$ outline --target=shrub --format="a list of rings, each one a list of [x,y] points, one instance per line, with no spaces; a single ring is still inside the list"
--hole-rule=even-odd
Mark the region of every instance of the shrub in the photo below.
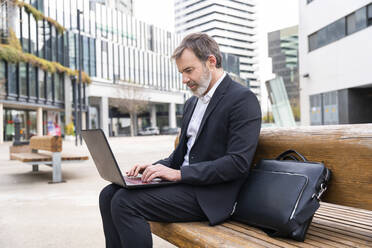
[[[75,135],[75,131],[73,130],[75,130],[73,122],[71,122],[65,126],[65,135]]]

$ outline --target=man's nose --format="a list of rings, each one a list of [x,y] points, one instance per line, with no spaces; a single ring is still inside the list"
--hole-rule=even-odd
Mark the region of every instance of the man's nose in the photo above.
[[[185,85],[186,84],[190,81],[189,77],[188,77],[184,75],[182,75],[182,81]]]

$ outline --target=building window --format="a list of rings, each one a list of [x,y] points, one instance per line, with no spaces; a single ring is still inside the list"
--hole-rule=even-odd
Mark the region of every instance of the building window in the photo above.
[[[64,52],[64,35],[57,33],[57,45],[58,43],[57,52],[58,61],[61,65],[65,65],[64,61],[65,57]]]
[[[52,101],[53,101],[53,84],[54,86],[52,74],[48,72],[45,73],[47,73],[47,77],[46,84],[45,84],[47,88],[47,100]]]
[[[148,33],[147,35],[148,39],[147,41],[148,45],[147,43],[148,48],[150,51],[154,51],[154,29],[152,25],[149,25],[148,28]]]
[[[88,37],[82,36],[82,40],[83,46],[82,44],[83,54],[83,63],[82,68],[86,73],[90,74],[89,69],[90,71],[89,62],[89,41]]]
[[[39,82],[39,98],[44,99],[45,99],[45,72],[43,70],[39,69],[38,72],[39,70],[39,78],[38,76]]]
[[[113,48],[114,44],[112,43],[111,42],[109,46],[108,44],[108,70],[107,68],[108,72],[108,79],[113,79],[114,70],[114,66],[113,62],[114,64]]]
[[[96,77],[96,40],[91,38],[90,41],[89,54],[90,52],[90,76]]]
[[[108,79],[108,43],[104,41],[101,41],[101,49],[102,57],[101,55],[102,61],[101,59],[102,71],[102,76],[104,79]]]
[[[70,63],[69,58],[69,45],[68,43],[69,35],[66,31],[65,34],[61,37],[63,37],[63,52],[64,58],[63,65],[67,67],[69,67],[70,66],[69,61]]]
[[[5,72],[6,74],[5,65],[6,65],[4,61],[2,60],[0,60],[0,99],[3,99],[6,94],[6,77]]]
[[[37,27],[38,23],[36,22],[34,17],[31,15],[29,16],[30,20],[30,53],[34,54],[34,55],[38,56],[37,51]]]
[[[37,68],[30,65],[29,66],[29,81],[30,93],[30,97],[36,97],[36,74]]]
[[[347,34],[351,34],[367,27],[367,11],[366,7],[360,9],[346,17],[346,26]]]
[[[119,45],[119,65],[120,63],[119,70],[119,76],[120,80],[124,80],[124,69],[125,71],[124,62],[124,47],[121,45]]]
[[[45,36],[45,59],[50,60],[52,59],[52,54],[51,50],[52,44],[52,28],[51,24],[45,22],[44,24],[45,28],[44,32]]]
[[[56,28],[54,26],[50,26],[52,32],[51,43],[51,53],[52,55],[51,60],[53,61],[57,61],[57,53],[58,49],[57,34]]]
[[[8,90],[9,94],[13,94],[13,95],[17,94],[17,74],[16,65],[11,63],[8,63]]]
[[[21,37],[22,48],[24,52],[30,52],[29,49],[29,16],[24,10],[24,8],[22,8],[21,15],[21,23],[20,21],[22,36]]]
[[[342,18],[334,22],[327,26],[327,38],[325,38],[329,41],[326,44],[333,42],[342,38],[346,35],[345,30],[345,18]],[[318,46],[321,47],[321,45]]]
[[[308,36],[309,52],[316,49],[338,40],[346,36],[356,32],[363,29],[372,24],[372,4],[367,6],[359,9],[349,15],[338,20],[332,23],[312,34]]]
[[[63,101],[64,93],[64,83],[63,81],[64,75],[59,73],[55,73],[54,75],[54,79],[55,85],[54,92],[56,101],[60,101],[59,102]]]
[[[358,31],[367,27],[367,9],[368,8],[364,7],[355,12],[356,26],[356,31]]]
[[[129,58],[129,49],[128,47],[124,47],[123,51],[124,53],[124,80],[129,81],[130,68],[129,63],[130,63]]]
[[[367,15],[368,22],[368,26],[371,26],[372,24],[372,4],[371,4],[366,8],[368,8]]]
[[[76,42],[75,35],[72,33],[70,33],[69,36],[69,64],[72,70],[77,68],[76,65]]]
[[[45,22],[46,21],[40,21],[39,25],[40,25],[38,29],[38,38],[37,36],[38,42],[37,46],[38,52],[38,56],[42,58],[44,58],[44,53],[45,45],[44,47],[45,38],[44,40],[45,32],[44,28]],[[38,23],[35,24],[38,25]]]
[[[114,44],[113,47],[113,68],[114,66],[113,76],[114,84],[116,80],[119,80],[119,76],[120,72],[119,71],[120,66],[119,57],[119,46],[116,44]]]
[[[353,33],[356,32],[356,26],[355,13],[352,13],[352,14],[346,17],[346,31],[348,35]]]
[[[317,33],[312,33],[314,34],[309,35],[308,40],[308,47],[309,45],[308,50],[311,51],[312,51],[317,48]]]

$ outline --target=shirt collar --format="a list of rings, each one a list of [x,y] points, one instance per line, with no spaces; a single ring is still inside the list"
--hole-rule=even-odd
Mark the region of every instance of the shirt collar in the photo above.
[[[211,89],[210,89],[206,95],[205,95],[198,98],[205,104],[209,103],[209,102],[213,95],[215,91],[225,77],[226,76],[226,72],[224,72],[222,76],[218,79]]]

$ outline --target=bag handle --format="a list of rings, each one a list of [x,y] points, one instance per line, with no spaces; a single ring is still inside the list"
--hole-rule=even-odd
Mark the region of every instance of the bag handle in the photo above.
[[[291,158],[293,160],[300,161],[297,159],[293,159],[294,157],[295,156],[291,155],[293,153],[298,156],[298,157],[302,159],[303,162],[307,162],[308,160],[302,155],[296,151],[291,149],[289,150],[288,150],[282,153],[278,156],[277,155],[276,160],[283,160],[287,158]]]

